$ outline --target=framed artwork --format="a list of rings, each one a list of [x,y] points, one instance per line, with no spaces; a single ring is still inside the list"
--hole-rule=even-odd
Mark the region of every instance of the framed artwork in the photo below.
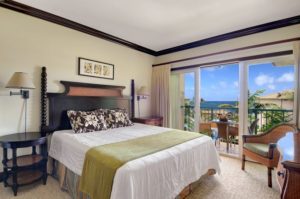
[[[84,76],[88,76],[102,78],[114,80],[114,65],[112,64],[106,63],[88,59],[83,58],[79,57],[78,62],[78,74]]]

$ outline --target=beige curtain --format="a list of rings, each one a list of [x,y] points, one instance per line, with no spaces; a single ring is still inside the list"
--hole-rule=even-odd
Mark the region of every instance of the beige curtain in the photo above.
[[[163,66],[159,66],[153,67],[152,72],[152,91],[151,95],[152,113],[154,115],[163,117],[163,126],[165,127],[169,127],[170,121],[170,88],[169,90],[170,84],[170,72],[171,66],[169,65],[161,65]]]
[[[184,112],[182,108],[181,107],[184,103],[183,81],[183,75],[181,74],[171,74],[170,87],[170,127],[176,129],[183,129]]]

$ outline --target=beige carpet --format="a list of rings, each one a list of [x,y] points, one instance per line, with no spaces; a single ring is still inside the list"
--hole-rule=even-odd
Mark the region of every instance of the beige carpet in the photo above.
[[[222,171],[222,175],[208,176],[203,178],[193,192],[187,199],[261,199],[275,199],[279,198],[279,189],[276,181],[274,171],[273,174],[273,182],[274,186],[272,189],[267,187],[267,171],[265,167],[257,164],[246,162],[246,172],[241,171],[240,166],[240,160],[225,157],[221,157],[222,161],[221,165]],[[57,181],[50,177],[49,176],[46,187],[40,183],[20,188],[17,198],[13,196],[13,191],[9,188],[4,188],[2,183],[0,187],[0,198],[3,199],[70,199],[67,193],[60,190]]]
[[[192,194],[186,198],[189,199],[280,199],[279,187],[275,178],[275,171],[272,172],[273,176],[273,188],[269,188],[267,185],[267,168],[261,165],[255,163],[247,162],[245,167],[246,171],[241,171],[241,161],[237,159],[234,159],[226,157],[221,157],[222,160],[221,165],[222,172],[221,175],[209,176],[204,177],[200,182],[196,189],[194,189]]]

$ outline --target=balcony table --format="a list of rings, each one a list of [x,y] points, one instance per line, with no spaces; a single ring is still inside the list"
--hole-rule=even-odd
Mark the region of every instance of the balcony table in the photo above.
[[[237,123],[233,121],[229,120],[228,121],[224,121],[216,120],[215,119],[211,121],[210,122],[218,124],[218,123],[221,124],[225,124],[226,126],[226,150],[228,154],[229,150],[229,141],[228,143],[229,137],[229,126],[232,125],[236,125]]]

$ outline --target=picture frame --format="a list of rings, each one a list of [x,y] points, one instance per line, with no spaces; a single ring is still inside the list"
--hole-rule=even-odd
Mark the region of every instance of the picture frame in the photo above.
[[[114,80],[114,65],[112,64],[98,61],[79,57],[78,60],[78,75],[94,77],[107,79]]]

